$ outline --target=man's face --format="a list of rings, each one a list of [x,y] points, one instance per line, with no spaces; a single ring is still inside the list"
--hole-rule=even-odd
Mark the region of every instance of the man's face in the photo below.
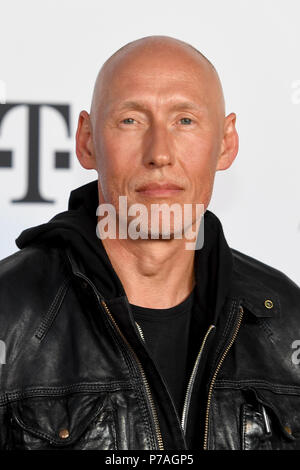
[[[179,203],[183,209],[183,204],[203,204],[205,209],[210,201],[217,164],[220,153],[224,128],[224,120],[218,101],[220,97],[216,90],[213,74],[207,66],[198,66],[194,58],[182,53],[175,59],[174,54],[156,55],[151,57],[140,54],[123,61],[109,77],[101,88],[101,98],[92,122],[93,146],[97,170],[99,175],[99,201],[113,204],[117,210],[119,195],[127,196],[127,204],[144,203],[150,212],[150,203]],[[167,182],[177,185],[182,189],[164,192],[141,190],[143,186],[152,183],[163,184]]]

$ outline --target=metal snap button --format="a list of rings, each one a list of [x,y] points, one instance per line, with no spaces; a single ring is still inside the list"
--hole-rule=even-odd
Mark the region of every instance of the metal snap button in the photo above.
[[[292,434],[292,431],[290,427],[286,425],[285,424],[284,428],[288,434]]]
[[[273,302],[271,300],[267,299],[268,300],[265,300],[264,304],[266,308],[270,309],[273,308]]]
[[[68,438],[69,437],[69,433],[68,429],[61,429],[59,432],[59,437],[62,439]]]

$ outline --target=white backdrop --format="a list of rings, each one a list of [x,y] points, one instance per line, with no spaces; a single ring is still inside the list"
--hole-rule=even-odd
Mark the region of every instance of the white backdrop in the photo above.
[[[235,112],[240,140],[240,152],[230,169],[217,172],[213,196],[209,207],[221,220],[226,238],[230,246],[279,269],[300,285],[299,243],[300,237],[300,133],[300,30],[299,26],[300,0],[194,0],[132,1],[112,0],[106,2],[98,0],[52,0],[42,2],[37,0],[2,0],[0,8],[1,21],[0,40],[0,107],[10,103],[42,103],[68,105],[70,113],[70,136],[61,115],[49,106],[42,107],[40,112],[39,171],[39,188],[42,198],[51,199],[56,203],[12,203],[11,199],[21,199],[25,194],[27,182],[28,146],[28,106],[16,106],[5,114],[0,125],[0,172],[1,228],[0,259],[17,250],[14,240],[24,228],[46,222],[55,214],[66,209],[70,190],[97,178],[97,172],[81,169],[75,154],[75,135],[79,111],[83,109],[89,110],[94,81],[101,64],[122,45],[140,37],[157,34],[169,35],[188,42],[200,50],[214,63],[222,80],[226,102],[226,113]],[[70,151],[70,168],[55,168],[55,151]],[[12,151],[11,160],[3,151]]]

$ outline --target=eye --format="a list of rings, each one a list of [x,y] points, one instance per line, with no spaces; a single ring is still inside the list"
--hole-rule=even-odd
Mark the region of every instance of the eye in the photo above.
[[[124,119],[120,122],[125,123],[125,121],[131,121],[130,124],[132,124],[135,120],[132,118],[126,118]]]
[[[180,119],[181,122],[184,121],[183,123],[184,125],[189,124],[193,123],[192,122],[192,119],[185,117]]]

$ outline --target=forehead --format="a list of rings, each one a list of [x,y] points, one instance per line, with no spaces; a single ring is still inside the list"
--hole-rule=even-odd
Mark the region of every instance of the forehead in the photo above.
[[[222,89],[218,75],[209,62],[203,59],[196,53],[178,48],[174,49],[166,48],[158,49],[153,50],[140,50],[111,57],[102,67],[95,83],[91,112],[93,122],[115,114],[126,102],[138,102],[152,112],[168,112],[172,105],[188,101],[201,107],[207,115],[216,115],[218,109],[222,107],[223,99]]]
[[[111,77],[105,95],[105,106],[107,111],[140,108],[155,105],[170,107],[195,109],[208,104],[210,95],[211,82],[208,77],[192,70],[166,68],[166,66],[159,69],[140,68],[125,70]]]

